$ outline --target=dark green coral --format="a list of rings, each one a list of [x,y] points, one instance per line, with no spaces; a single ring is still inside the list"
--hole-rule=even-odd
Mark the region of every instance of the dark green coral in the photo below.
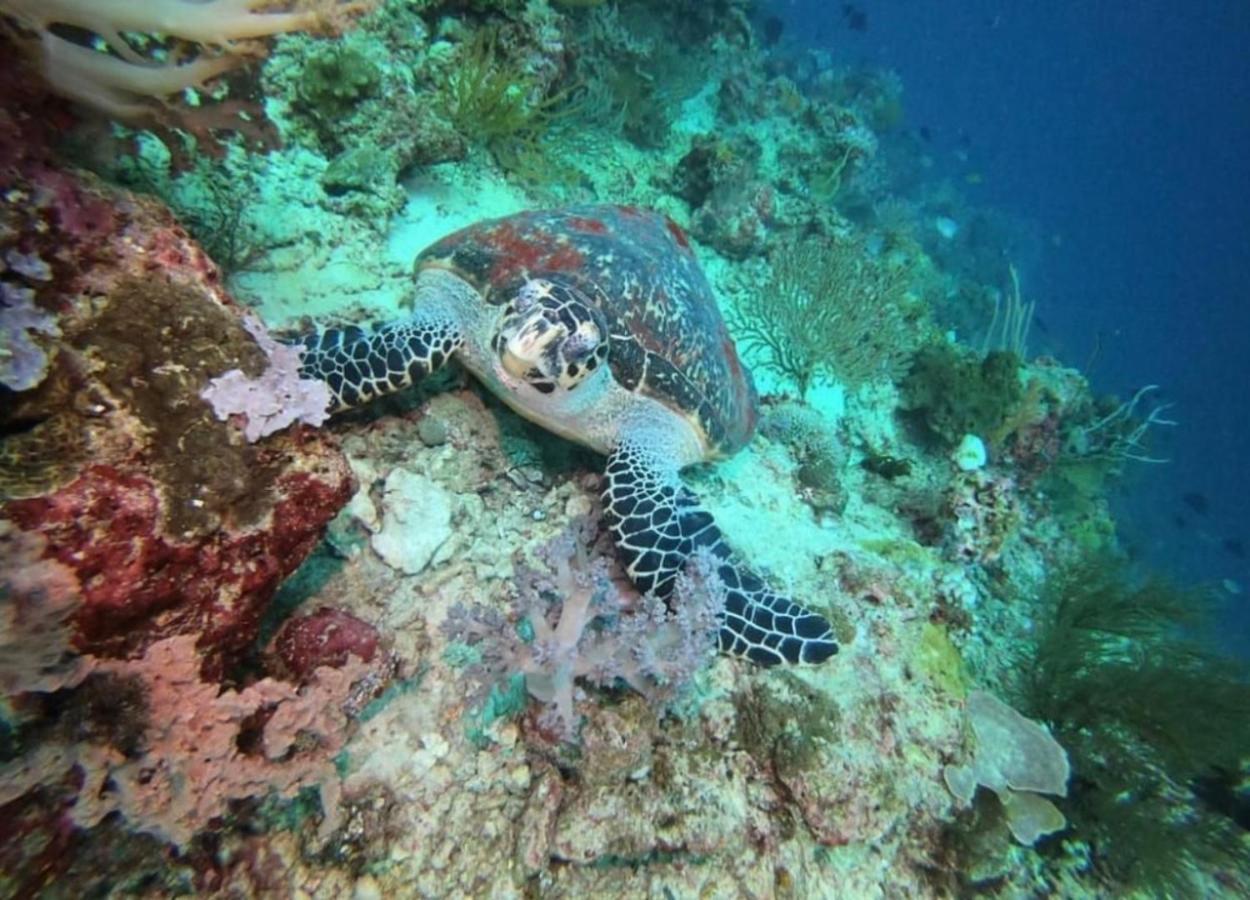
[[[323,119],[335,119],[346,115],[360,100],[373,95],[381,84],[382,74],[380,69],[361,48],[349,43],[337,43],[318,46],[307,58],[300,76],[297,89],[300,102],[316,116]]]
[[[1221,869],[1250,880],[1243,838],[1233,822],[1212,810],[1195,794],[1194,783],[1217,772],[1238,772],[1250,743],[1250,674],[1245,665],[1225,658],[1197,639],[1212,609],[1208,597],[1201,591],[1178,588],[1158,578],[1136,580],[1121,560],[1095,553],[1055,576],[1044,595],[1033,653],[1019,668],[1022,674],[1021,711],[1046,722],[1069,753],[1073,775],[1068,799],[1058,802],[1078,838],[1091,846],[1096,871],[1117,889],[1129,888],[1153,896],[1199,896],[1195,872]]]
[[[1023,395],[1019,374],[1020,360],[1014,353],[994,351],[982,358],[973,352],[944,342],[926,345],[915,356],[911,369],[901,383],[903,406],[935,441],[949,447],[957,445],[965,434],[974,434],[991,444],[1021,402]]]

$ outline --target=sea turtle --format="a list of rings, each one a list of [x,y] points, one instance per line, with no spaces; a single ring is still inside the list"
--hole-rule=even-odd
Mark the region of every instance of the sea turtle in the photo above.
[[[719,640],[721,650],[766,665],[822,662],[838,650],[828,621],[774,592],[730,552],[712,518],[678,476],[683,467],[734,453],[751,438],[757,419],[757,396],[750,373],[742,367],[709,285],[681,229],[664,215],[628,206],[587,205],[529,212],[477,223],[437,241],[416,257],[414,312],[410,317],[365,328],[348,325],[303,336],[302,375],[326,381],[338,412],[405,388],[455,358],[518,413],[557,434],[607,455],[604,509],[624,567],[637,588],[668,597],[677,574],[697,548],[707,547],[719,561],[718,573],[729,590]]]

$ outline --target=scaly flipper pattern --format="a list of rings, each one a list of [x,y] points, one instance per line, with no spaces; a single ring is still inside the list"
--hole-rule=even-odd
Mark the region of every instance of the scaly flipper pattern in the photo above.
[[[329,386],[333,399],[332,412],[358,407],[382,395],[400,391],[438,370],[463,343],[461,332],[449,318],[414,317],[363,328],[354,325],[330,329],[306,335],[300,342],[304,348],[300,373],[302,377],[322,380]]]
[[[720,561],[716,571],[728,590],[719,638],[720,650],[768,667],[784,663],[820,663],[839,650],[829,622],[768,588],[759,577],[735,559],[710,515],[681,481],[673,457],[660,442],[648,442],[645,434],[624,436],[608,459],[604,497],[606,518],[615,538],[620,558],[635,586],[667,598],[676,577],[696,550],[706,548]]]

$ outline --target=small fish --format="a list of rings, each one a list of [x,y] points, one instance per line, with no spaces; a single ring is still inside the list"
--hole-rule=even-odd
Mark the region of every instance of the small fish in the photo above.
[[[851,30],[861,32],[866,32],[868,25],[867,14],[861,9],[851,4],[844,4],[842,8],[842,13],[847,27]]]
[[[939,216],[934,219],[934,226],[939,235],[947,240],[951,240],[958,234],[959,226],[955,220],[946,216]]]
[[[865,457],[860,464],[863,469],[891,481],[896,478],[908,475],[911,471],[911,461],[904,459],[882,454]]]
[[[926,142],[932,142],[932,134],[931,129],[927,126],[921,126],[918,130],[918,135]]]
[[[1222,548],[1229,554],[1238,559],[1246,560],[1246,552],[1244,544],[1240,539],[1232,538],[1228,538],[1222,541]]]
[[[964,177],[965,182],[970,185],[981,185],[984,181],[984,176],[979,172],[969,172]]]
[[[1172,515],[1172,522],[1177,529],[1182,530],[1186,528],[1188,524],[1187,520],[1182,515]]]
[[[1227,593],[1233,596],[1238,596],[1242,594],[1242,588],[1240,583],[1230,578],[1226,578],[1221,581],[1222,586]]]
[[[763,20],[761,28],[765,45],[768,46],[775,46],[779,41],[784,31],[784,21],[777,16],[771,15]]]
[[[1209,508],[1209,503],[1207,498],[1202,493],[1196,492],[1188,492],[1182,496],[1182,500],[1191,510],[1200,515],[1206,515]]]
[[[1250,794],[1241,783],[1239,772],[1220,767],[1216,767],[1194,779],[1190,785],[1195,796],[1209,809],[1226,817],[1244,830],[1250,831]]]

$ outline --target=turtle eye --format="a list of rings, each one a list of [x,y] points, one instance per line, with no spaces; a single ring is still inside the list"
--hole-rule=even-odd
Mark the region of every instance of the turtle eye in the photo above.
[[[564,342],[563,352],[566,359],[573,360],[579,360],[594,353],[599,345],[597,337],[587,333],[584,329],[571,334]]]
[[[564,339],[559,348],[560,366],[559,383],[563,388],[572,389],[593,373],[601,356],[602,341],[601,332],[596,321],[588,316],[586,320],[579,322],[576,329]]]
[[[530,310],[543,299],[551,294],[551,284],[541,279],[530,279],[523,284],[518,291],[513,304],[515,310],[519,313],[524,313]]]

